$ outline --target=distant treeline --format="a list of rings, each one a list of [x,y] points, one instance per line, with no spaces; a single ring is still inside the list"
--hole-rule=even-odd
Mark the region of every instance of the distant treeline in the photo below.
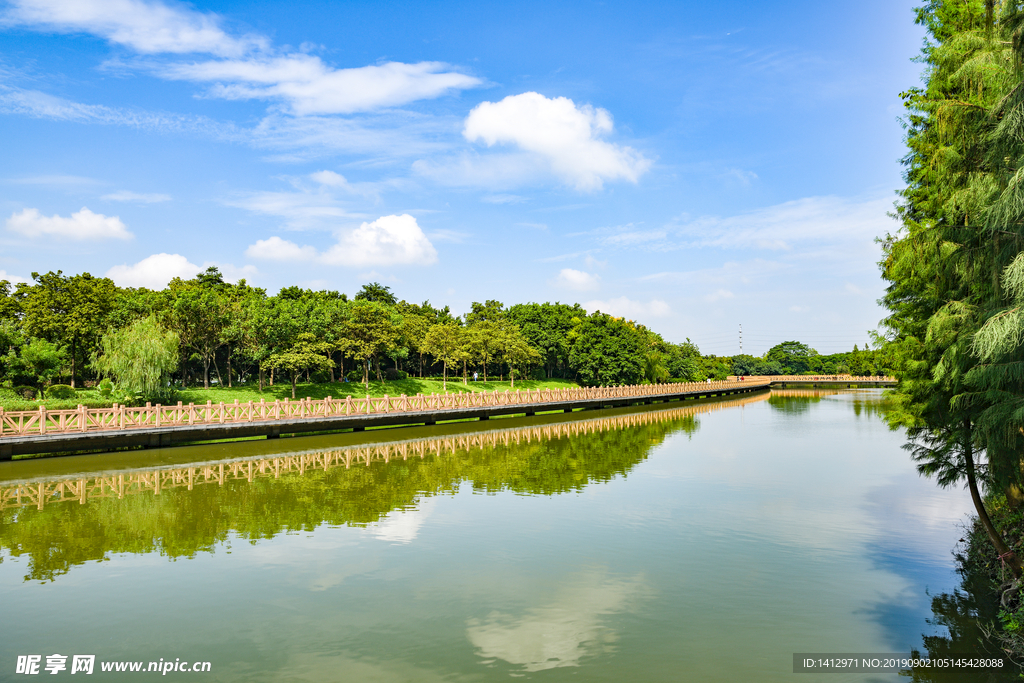
[[[33,273],[32,283],[0,283],[0,380],[8,387],[80,386],[107,377],[132,396],[159,396],[180,387],[260,383],[311,381],[367,381],[420,376],[499,378],[566,378],[588,386],[721,379],[730,374],[798,374],[802,372],[872,374],[881,369],[877,354],[868,350],[822,357],[797,341],[778,345],[762,358],[702,356],[695,343],[670,343],[645,326],[597,311],[590,314],[578,304],[530,303],[507,306],[495,300],[472,303],[472,310],[459,318],[449,308],[398,300],[389,287],[370,282],[351,298],[344,293],[287,287],[274,296],[243,281],[229,284],[213,266],[190,280],[173,279],[163,291],[117,287],[111,280],[87,274]]]

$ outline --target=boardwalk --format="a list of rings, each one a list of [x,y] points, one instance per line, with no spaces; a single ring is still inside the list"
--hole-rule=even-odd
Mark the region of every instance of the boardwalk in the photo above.
[[[481,392],[408,396],[286,401],[195,405],[120,407],[53,411],[46,410],[0,413],[0,461],[13,455],[111,449],[129,447],[159,447],[200,441],[261,436],[272,438],[285,434],[364,429],[371,427],[423,424],[430,425],[449,420],[488,419],[496,416],[613,407],[740,394],[766,389],[770,381],[754,381],[662,384],[614,387],[578,387],[527,391]]]
[[[135,407],[86,408],[8,412],[0,408],[0,460],[28,454],[94,451],[136,447],[159,447],[211,440],[258,437],[275,438],[283,434],[366,429],[374,427],[422,424],[431,425],[444,420],[488,419],[495,416],[625,406],[645,403],[725,396],[793,385],[823,387],[887,386],[895,380],[885,377],[814,376],[765,376],[706,383],[677,383],[612,387],[575,387],[552,389],[441,394],[312,400],[261,402],[158,405]]]
[[[0,482],[0,509],[34,507],[41,510],[47,505],[74,502],[85,505],[91,499],[114,498],[144,494],[160,495],[165,490],[211,485],[223,486],[227,483],[290,476],[302,476],[311,471],[325,471],[340,467],[367,466],[415,457],[439,457],[459,451],[467,451],[505,445],[536,442],[665,422],[712,412],[721,409],[765,400],[769,394],[762,392],[751,396],[720,402],[693,403],[680,407],[589,419],[580,419],[544,425],[528,426],[446,436],[358,445],[334,449],[303,452],[282,455],[103,473],[86,476],[72,475],[11,482]]]

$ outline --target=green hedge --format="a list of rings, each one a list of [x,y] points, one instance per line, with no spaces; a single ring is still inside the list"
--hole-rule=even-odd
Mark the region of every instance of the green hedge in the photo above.
[[[74,388],[68,385],[60,384],[55,384],[47,388],[45,392],[45,397],[48,399],[64,400],[76,398],[76,392]]]

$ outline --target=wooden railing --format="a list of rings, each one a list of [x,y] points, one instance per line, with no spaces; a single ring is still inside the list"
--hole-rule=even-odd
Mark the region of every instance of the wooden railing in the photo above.
[[[77,501],[81,504],[100,498],[122,498],[127,495],[146,493],[158,494],[163,490],[213,484],[223,486],[226,482],[276,478],[286,475],[302,476],[311,471],[327,471],[336,467],[369,466],[373,463],[427,456],[438,457],[456,452],[536,442],[654,424],[765,400],[766,394],[719,402],[694,404],[679,408],[598,418],[400,441],[370,443],[339,448],[217,462],[210,462],[89,475],[76,475],[0,483],[0,510],[30,506],[41,509],[52,503]]]
[[[76,409],[48,410],[42,406],[36,411],[0,411],[0,437],[78,433],[137,429],[340,417],[345,416],[396,413],[419,413],[464,408],[518,406],[610,398],[656,398],[661,395],[692,392],[715,393],[730,389],[767,385],[767,381],[747,379],[741,382],[729,381],[702,383],[639,385],[611,387],[574,387],[554,389],[452,393],[408,396],[404,395],[376,397],[314,400],[308,397],[300,400],[221,403],[162,405],[131,407],[116,404],[109,408],[88,408],[80,405]]]
[[[824,382],[839,382],[858,383],[880,382],[893,383],[897,382],[897,378],[890,376],[864,376],[842,375],[768,375],[764,376],[745,376],[743,381],[760,381],[767,380],[773,382],[811,382],[815,381]]]

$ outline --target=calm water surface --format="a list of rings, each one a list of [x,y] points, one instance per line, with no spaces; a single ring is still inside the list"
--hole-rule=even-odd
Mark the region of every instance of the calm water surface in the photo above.
[[[895,675],[793,675],[793,652],[902,652],[921,647],[922,634],[932,635],[930,597],[957,585],[951,554],[971,504],[962,491],[943,491],[916,474],[897,433],[889,432],[878,415],[879,391],[814,392],[793,390],[724,402],[479,423],[2,464],[0,490],[84,480],[94,488],[84,504],[67,489],[44,502],[8,500],[0,518],[0,597],[5,625],[0,643],[0,679],[13,678],[17,654],[96,654],[98,660],[206,660],[213,671],[167,677],[223,681],[487,681],[521,677],[548,681],[778,681],[901,680]],[[97,673],[90,680],[153,678],[156,674]],[[96,495],[96,473],[105,473],[107,498]],[[161,491],[153,492],[153,468],[161,468]]]

